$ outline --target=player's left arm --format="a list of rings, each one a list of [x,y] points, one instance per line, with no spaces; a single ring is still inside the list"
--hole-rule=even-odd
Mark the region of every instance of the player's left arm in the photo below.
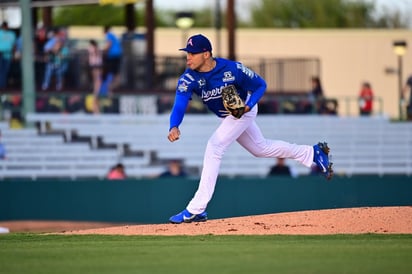
[[[240,85],[242,89],[250,91],[251,95],[245,106],[245,112],[247,112],[255,106],[261,98],[265,92],[267,87],[266,81],[262,77],[252,70],[248,68],[243,65],[239,67],[238,77],[240,78]]]

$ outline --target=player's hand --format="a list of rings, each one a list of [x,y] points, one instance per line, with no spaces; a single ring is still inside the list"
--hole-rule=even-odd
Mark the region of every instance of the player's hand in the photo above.
[[[221,112],[222,117],[226,117],[232,115],[232,113],[230,111],[226,110],[219,110],[220,114]],[[246,113],[250,111],[250,107],[246,105],[244,109],[244,113]]]
[[[168,136],[168,140],[171,142],[173,142],[179,139],[180,137],[180,130],[176,127],[172,127],[174,128],[170,129]]]

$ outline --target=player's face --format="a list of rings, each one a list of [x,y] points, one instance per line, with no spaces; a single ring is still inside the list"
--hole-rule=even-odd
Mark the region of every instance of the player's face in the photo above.
[[[189,68],[193,70],[202,71],[202,69],[205,65],[207,58],[207,52],[199,53],[189,53],[188,51],[187,56],[187,61],[186,63]]]

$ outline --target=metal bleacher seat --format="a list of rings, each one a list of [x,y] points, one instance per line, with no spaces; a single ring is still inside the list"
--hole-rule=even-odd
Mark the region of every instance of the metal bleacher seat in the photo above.
[[[39,135],[36,129],[32,128],[22,129],[10,129],[7,124],[2,124],[2,140],[6,147],[7,153],[7,159],[0,161],[0,179],[11,178],[30,178],[34,179],[43,178],[52,178],[61,177],[77,179],[78,178],[104,178],[110,168],[118,162],[127,162],[127,169],[129,176],[138,177],[152,176],[160,172],[160,167],[146,167],[151,160],[146,157],[133,157],[133,159],[124,160],[116,149],[92,149],[88,143],[79,143],[65,142],[62,135]]]
[[[383,175],[388,174],[412,174],[412,123],[395,123],[384,117],[349,117],[305,115],[260,115],[256,120],[266,138],[271,139],[284,140],[292,143],[313,145],[319,141],[326,141],[332,149],[331,154],[333,158],[335,172],[342,175],[373,174]],[[169,124],[169,115],[114,115],[110,114],[94,115],[83,114],[67,115],[32,114],[27,117],[31,122],[51,123],[53,128],[71,130],[75,130],[84,135],[101,136],[105,142],[121,144],[126,143],[133,149],[149,152],[155,152],[159,159],[179,158],[183,159],[186,165],[194,166],[201,170],[204,150],[208,139],[220,122],[212,115],[186,115],[181,126],[182,138],[178,141],[171,144],[166,138]],[[259,159],[249,154],[239,144],[234,143],[224,156],[220,174],[226,176],[266,176],[270,166],[275,163],[274,159]],[[301,176],[309,173],[309,169],[292,160],[287,160],[287,164],[291,166]]]

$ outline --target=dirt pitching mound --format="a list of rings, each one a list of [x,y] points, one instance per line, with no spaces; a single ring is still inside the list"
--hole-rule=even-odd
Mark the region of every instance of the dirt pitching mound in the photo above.
[[[70,234],[135,235],[203,235],[207,234],[220,235],[273,235],[277,234],[304,235],[347,234],[362,234],[367,233],[390,234],[412,234],[412,206],[404,207],[371,207],[336,209],[292,212],[210,220],[201,223],[165,224],[142,225],[128,224],[123,225],[106,223],[39,221],[20,221],[0,222],[0,227],[6,227],[12,232],[28,232]]]
[[[288,213],[269,214],[252,216],[210,220],[206,222],[198,223],[139,225],[132,225],[108,227],[94,229],[74,230],[64,232],[64,234],[89,234],[122,235],[203,235],[207,234],[222,235],[262,235],[279,234],[302,235],[347,234],[379,233],[380,234],[412,234],[412,207],[365,207],[363,208],[354,208],[310,211],[304,211]]]

